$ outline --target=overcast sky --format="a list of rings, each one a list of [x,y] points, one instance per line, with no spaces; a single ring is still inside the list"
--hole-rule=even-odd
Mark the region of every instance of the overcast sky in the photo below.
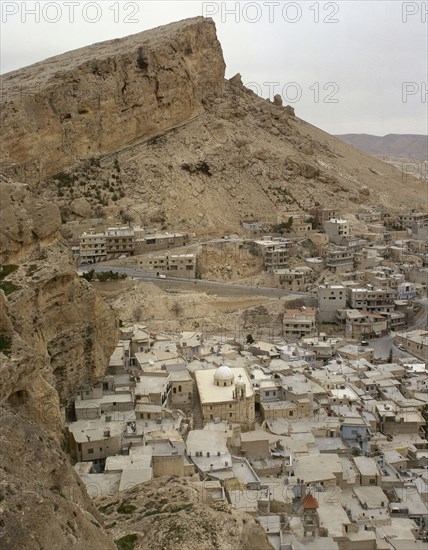
[[[136,1],[117,0],[87,1],[16,1],[1,0],[1,72],[5,73],[57,54],[97,42],[130,34],[178,20],[199,15],[211,16],[216,23],[227,67],[226,78],[241,72],[243,82],[264,97],[269,97],[270,92],[281,93],[285,104],[292,104],[298,116],[330,133],[367,133],[381,135],[392,133],[427,133],[427,83],[428,49],[427,2],[394,0],[376,1],[347,0],[330,2],[312,0],[295,2],[265,1],[222,2]]]

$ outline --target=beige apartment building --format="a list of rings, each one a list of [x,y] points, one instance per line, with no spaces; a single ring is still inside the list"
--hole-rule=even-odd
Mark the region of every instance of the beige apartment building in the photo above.
[[[113,259],[123,255],[134,255],[135,247],[135,239],[134,230],[128,227],[108,228],[105,232],[107,255],[107,259]]]
[[[254,243],[258,249],[260,254],[263,256],[264,260],[265,269],[272,273],[274,269],[283,268],[288,265],[290,254],[290,250],[294,243],[280,238],[276,239],[272,239],[271,237],[267,237],[262,240],[254,241]]]
[[[196,255],[192,253],[182,254],[172,254],[169,252],[166,253],[148,257],[149,258],[142,258],[139,262],[140,267],[152,270],[161,274],[170,275],[176,277],[194,279],[196,272]]]
[[[290,291],[307,291],[314,278],[313,276],[314,272],[310,267],[303,266],[293,269],[275,269],[273,273],[275,285]]]
[[[83,233],[80,237],[79,257],[81,263],[95,263],[106,260],[107,256],[107,243],[105,233]]]
[[[375,313],[387,313],[393,311],[395,307],[394,301],[398,292],[392,289],[376,289],[366,287],[368,288],[348,288],[348,303],[350,308]]]
[[[201,403],[203,421],[204,425],[219,419],[227,422],[240,424],[242,430],[250,430],[254,429],[255,417],[255,404],[254,393],[251,382],[248,376],[245,368],[230,368],[226,366],[221,366],[216,369],[200,370],[195,372],[196,383]]]
[[[318,317],[320,322],[336,322],[337,310],[345,308],[347,300],[347,291],[343,285],[335,284],[322,286],[318,287],[318,300],[319,306]]]
[[[158,250],[181,246],[185,246],[189,241],[189,235],[184,233],[154,232],[150,234],[147,233],[143,236],[137,236],[135,243],[135,250],[136,254],[144,254],[142,253]]]
[[[338,210],[332,208],[315,207],[309,210],[309,214],[314,218],[314,225],[319,228],[323,228],[326,221],[330,220],[330,218],[337,218],[338,214]]]
[[[298,309],[287,309],[284,311],[283,324],[283,328],[284,336],[298,339],[315,334],[316,330],[316,308],[308,308],[302,307]]]
[[[410,353],[421,359],[426,362],[428,361],[428,330],[413,330],[415,331],[403,332],[399,332],[394,335],[394,342],[403,346]]]
[[[96,421],[80,420],[71,424],[68,428],[68,435],[67,442],[70,453],[76,462],[91,461],[95,463],[103,463],[107,457],[115,455],[121,452],[125,427],[124,423],[118,422],[108,422],[102,419]]]
[[[340,246],[346,238],[350,236],[350,229],[348,221],[341,219],[334,218],[325,222],[324,225],[325,232],[329,238],[329,241]]]

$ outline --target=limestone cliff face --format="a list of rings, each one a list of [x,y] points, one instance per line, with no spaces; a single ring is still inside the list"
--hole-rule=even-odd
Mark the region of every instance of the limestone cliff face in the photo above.
[[[28,191],[28,186],[16,183],[12,185],[6,183],[7,179],[3,178],[0,182],[0,262],[19,263],[34,254],[36,250],[40,250],[56,240],[59,234],[61,223],[60,213],[56,205],[38,198]]]
[[[89,284],[78,277],[66,246],[57,239],[60,223],[59,208],[33,195],[26,186],[2,180],[0,184],[0,216],[2,220],[0,235],[0,459],[0,537],[2,549],[24,547],[29,549],[52,548],[64,549],[74,548],[113,549],[114,545],[103,529],[100,518],[90,502],[85,490],[60,447],[62,425],[60,407],[72,398],[80,385],[93,382],[103,376],[118,336],[115,317]]]
[[[220,44],[212,21],[198,17],[117,40],[111,41],[74,51],[8,74],[1,78],[2,97],[0,122],[2,129],[1,155],[3,168],[22,180],[32,182],[54,174],[82,159],[109,153],[145,138],[159,134],[194,117],[203,112],[202,99],[223,81],[225,68]]]
[[[51,549],[60,550],[112,550],[116,548],[111,538],[103,528],[101,516],[93,506],[80,479],[70,466],[67,458],[49,432],[38,424],[0,406],[0,484],[1,488],[0,511],[0,545],[3,550],[22,548],[29,550]]]
[[[1,182],[0,187],[2,228],[1,237],[3,265],[12,265],[14,270],[3,281],[5,293],[0,291],[0,334],[10,344],[7,355],[1,353],[0,374],[0,404],[6,403],[59,433],[60,403],[64,404],[72,397],[79,386],[99,379],[104,373],[118,335],[115,317],[89,284],[78,277],[69,257],[69,250],[59,241],[54,240],[59,228],[59,212],[56,206],[47,204],[37,198],[23,185]]]

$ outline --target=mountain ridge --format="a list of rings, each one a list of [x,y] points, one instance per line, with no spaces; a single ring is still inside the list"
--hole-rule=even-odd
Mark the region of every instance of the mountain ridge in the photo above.
[[[69,204],[76,198],[87,200],[91,215],[101,208],[113,213],[132,208],[143,221],[163,220],[168,224],[180,224],[185,229],[238,227],[244,218],[257,218],[276,223],[291,211],[306,209],[318,204],[335,204],[346,214],[354,212],[359,206],[372,204],[393,209],[423,205],[424,183],[358,151],[334,137],[302,120],[277,95],[273,102],[259,97],[243,85],[239,74],[225,81],[225,63],[213,20],[199,17],[77,50],[0,77],[4,89],[11,91],[3,97],[0,120],[5,138],[0,146],[1,170],[8,175],[28,183],[47,199],[60,205],[64,220],[69,218]],[[22,93],[17,93],[22,82],[33,83]],[[91,163],[100,169],[89,171],[84,166]],[[71,182],[62,186],[63,171]],[[402,193],[404,176],[406,180],[406,193]],[[66,65],[71,56],[75,65]],[[33,92],[39,85],[43,93]]]
[[[428,160],[428,136],[423,134],[400,134],[392,133],[381,136],[363,133],[361,134],[354,133],[350,134],[335,135],[337,138],[369,154],[380,156],[388,156],[419,160]]]

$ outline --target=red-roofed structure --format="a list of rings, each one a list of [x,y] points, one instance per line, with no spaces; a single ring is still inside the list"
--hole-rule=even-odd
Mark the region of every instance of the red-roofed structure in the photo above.
[[[301,505],[305,510],[312,509],[316,509],[320,506],[319,505],[317,501],[312,495],[313,494],[309,493],[302,499]]]

